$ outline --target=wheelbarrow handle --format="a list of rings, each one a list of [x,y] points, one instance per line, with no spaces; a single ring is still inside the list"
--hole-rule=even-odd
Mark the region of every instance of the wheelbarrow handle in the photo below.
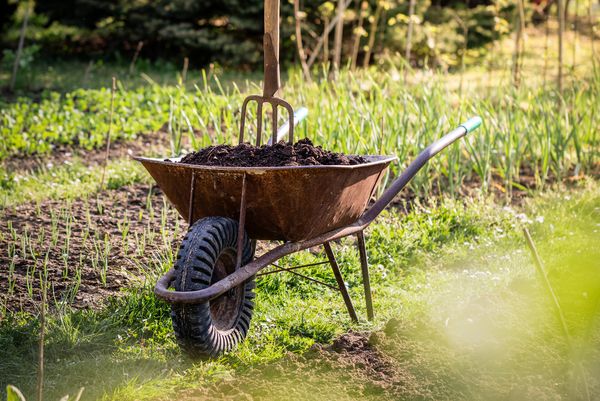
[[[444,149],[456,141],[477,128],[481,125],[482,121],[480,117],[473,117],[452,131],[430,145],[417,156],[417,157],[383,194],[359,219],[359,224],[364,225],[370,224],[396,196],[412,179],[426,163]]]
[[[465,133],[469,133],[477,129],[482,123],[482,119],[478,116],[476,116],[471,118],[464,123],[459,126],[465,128],[467,132]]]

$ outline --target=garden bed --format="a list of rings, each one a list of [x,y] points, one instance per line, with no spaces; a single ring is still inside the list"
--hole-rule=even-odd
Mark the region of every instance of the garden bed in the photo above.
[[[170,244],[177,247],[181,230],[177,229],[183,222],[175,211],[163,201],[160,190],[154,187],[138,184],[100,193],[94,198],[81,198],[70,203],[50,200],[35,204],[26,204],[4,211],[0,224],[0,265],[6,267],[0,270],[0,304],[6,305],[7,310],[15,312],[21,311],[36,312],[41,298],[41,288],[40,277],[44,277],[48,284],[48,301],[51,307],[65,301],[74,308],[98,308],[109,295],[118,295],[122,288],[147,275],[160,263],[162,256],[168,253]]]

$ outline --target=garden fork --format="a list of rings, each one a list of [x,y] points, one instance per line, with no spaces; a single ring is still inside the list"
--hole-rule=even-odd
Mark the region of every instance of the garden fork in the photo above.
[[[262,137],[262,117],[263,105],[267,103],[271,104],[272,110],[272,115],[273,137],[270,142],[273,144],[277,142],[278,112],[279,105],[288,111],[289,127],[288,143],[293,144],[294,125],[293,121],[294,117],[294,111],[291,105],[287,102],[275,96],[280,87],[279,46],[279,0],[265,0],[264,9],[264,29],[265,31],[263,39],[264,63],[264,78],[263,95],[253,95],[246,97],[242,105],[239,144],[243,143],[247,108],[249,101],[257,101],[257,129],[256,146],[260,146]]]

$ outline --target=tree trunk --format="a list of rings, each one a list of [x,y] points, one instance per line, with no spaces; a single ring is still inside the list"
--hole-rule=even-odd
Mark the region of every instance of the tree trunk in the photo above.
[[[408,14],[409,20],[408,24],[407,39],[405,52],[405,56],[406,62],[410,64],[411,50],[412,43],[413,27],[414,21],[413,23],[413,18],[416,0],[410,0],[409,11],[409,16]]]
[[[545,17],[545,36],[544,55],[543,78],[543,85],[544,89],[546,87],[547,77],[548,59],[549,39],[549,17],[547,14]]]
[[[494,75],[493,77],[494,62],[496,59],[497,44],[497,40],[492,40],[490,51],[488,56],[489,60],[488,65],[488,83],[487,81],[488,94],[490,93],[493,86],[493,81]],[[494,19],[498,18],[499,12],[499,7],[498,0],[494,0]],[[495,27],[494,32],[495,34]]]
[[[594,74],[596,73],[596,63],[595,42],[595,35],[593,29],[594,25],[593,10],[593,0],[589,0],[588,11],[588,16],[590,25],[592,28],[592,32],[590,36],[591,38],[592,65]]]
[[[465,58],[468,46],[468,26],[465,22],[461,20],[463,31],[463,46],[461,54],[461,67],[460,71],[459,92],[459,96],[462,97],[464,79],[465,65]]]
[[[515,38],[515,42],[513,56],[513,85],[518,88],[520,81],[520,66],[522,55],[522,46],[524,26],[524,9],[523,0],[517,0],[518,10],[518,22],[516,34]]]
[[[325,16],[324,25],[325,25],[322,38],[323,42],[323,57],[322,61],[324,65],[325,64],[327,63],[329,59],[329,35],[330,31],[327,28],[327,27],[329,23],[329,18]]]
[[[570,2],[570,0],[562,0],[563,2],[563,7],[564,21],[568,21],[568,13]]]
[[[363,61],[363,67],[366,68],[369,66],[371,56],[375,42],[376,34],[379,20],[382,10],[382,3],[378,1],[373,21],[371,25],[367,50],[365,57]]]
[[[336,75],[340,68],[342,47],[343,35],[344,18],[345,6],[345,0],[338,0],[336,13],[337,21],[334,38],[334,44],[333,65],[334,71]]]
[[[28,2],[24,17],[23,23],[21,29],[20,34],[17,51],[14,62],[13,67],[10,84],[10,90],[13,91],[16,83],[16,79],[19,65],[22,54],[24,43],[25,36],[28,24],[29,17],[32,6],[31,2]]]
[[[295,33],[298,53],[301,65],[305,79],[310,83],[312,82],[310,71],[306,62],[306,54],[305,54],[302,40],[301,25],[299,5],[299,0],[294,0],[294,7],[295,29]]]
[[[321,50],[324,44],[325,37],[323,34],[319,39],[315,47],[312,52],[307,64],[309,68],[313,65]],[[337,15],[333,20],[326,25],[325,31],[328,36],[335,26],[337,22]],[[348,7],[352,0],[346,0],[345,6]]]
[[[354,70],[356,69],[357,59],[360,46],[360,41],[362,34],[363,29],[364,17],[367,12],[368,8],[368,1],[362,1],[360,6],[358,23],[354,33],[354,41],[352,50],[351,61],[351,69]]]
[[[139,41],[135,51],[134,55],[130,64],[129,71],[130,76],[134,71],[136,62],[143,47],[144,43],[143,41]]]
[[[572,69],[574,70],[576,66],[576,61],[578,42],[578,16],[579,0],[575,0],[575,9],[573,17],[573,22],[574,38],[572,50]]]
[[[563,7],[564,7],[564,0],[558,0],[558,6],[559,30],[559,34],[558,65],[558,89],[561,96],[563,92],[563,44],[564,24],[565,20],[564,17],[565,15]]]

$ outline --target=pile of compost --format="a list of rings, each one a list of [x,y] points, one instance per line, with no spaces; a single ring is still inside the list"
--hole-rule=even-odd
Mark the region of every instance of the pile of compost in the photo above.
[[[272,146],[264,145],[259,147],[246,143],[235,146],[223,145],[211,146],[189,154],[183,157],[180,162],[187,164],[211,166],[248,167],[293,166],[320,165],[355,165],[369,162],[365,158],[355,155],[347,155],[327,151],[318,146],[314,146],[310,140],[305,138],[292,145],[286,143],[282,141]]]

